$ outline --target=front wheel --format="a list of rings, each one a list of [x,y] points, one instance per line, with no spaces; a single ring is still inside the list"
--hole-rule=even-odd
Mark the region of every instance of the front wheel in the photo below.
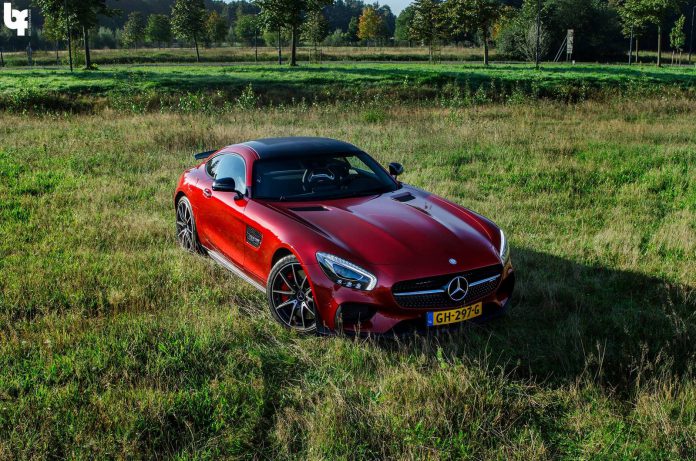
[[[310,333],[317,330],[317,319],[315,303],[308,275],[295,256],[290,255],[279,260],[274,266],[269,276],[267,287],[267,295],[272,316],[285,327],[303,333]]]

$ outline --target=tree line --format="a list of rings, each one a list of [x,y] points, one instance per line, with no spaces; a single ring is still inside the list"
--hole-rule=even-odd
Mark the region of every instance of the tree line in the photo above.
[[[484,63],[488,64],[488,45],[494,40],[499,53],[514,59],[534,60],[537,54],[550,57],[549,53],[556,53],[556,49],[551,47],[561,45],[568,31],[572,29],[576,38],[574,55],[581,59],[599,59],[605,57],[618,57],[626,53],[626,38],[631,38],[631,51],[638,55],[638,38],[651,37],[656,38],[657,62],[661,64],[663,30],[671,24],[670,47],[681,55],[686,42],[685,17],[681,10],[686,6],[686,0],[523,0],[518,7],[495,0],[417,0],[405,9],[397,18],[396,39],[413,40],[428,46],[432,53],[433,47],[439,44],[468,40],[480,44],[484,49]]]
[[[237,0],[227,3],[217,0],[165,0],[153,3],[145,0],[121,0],[131,8],[158,7],[152,14],[137,10],[124,14],[116,0],[32,0],[43,22],[39,35],[44,41],[78,43],[84,48],[85,67],[91,67],[90,42],[105,47],[169,46],[173,40],[193,45],[200,61],[199,47],[223,43],[262,44],[291,47],[290,64],[296,64],[296,49],[299,42],[317,45],[376,44],[385,45],[397,43],[428,46],[431,58],[440,46],[454,43],[482,46],[484,64],[489,63],[489,47],[495,46],[499,54],[508,58],[533,60],[538,53],[548,58],[562,42],[568,29],[573,29],[576,37],[574,58],[582,59],[614,58],[626,54],[626,38],[631,37],[631,49],[637,58],[641,45],[650,40],[662,52],[664,29],[669,30],[669,44],[673,52],[681,54],[686,43],[686,18],[679,13],[686,0],[518,0],[416,0],[396,17],[387,5],[367,4],[360,0]],[[113,30],[101,25],[110,22],[118,26],[119,20],[123,27]],[[658,65],[662,56],[658,52]]]

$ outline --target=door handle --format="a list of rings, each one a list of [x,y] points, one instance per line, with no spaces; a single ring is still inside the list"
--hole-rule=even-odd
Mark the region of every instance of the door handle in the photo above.
[[[206,198],[210,198],[212,195],[212,191],[209,189],[205,188],[204,190],[203,188],[203,194]]]

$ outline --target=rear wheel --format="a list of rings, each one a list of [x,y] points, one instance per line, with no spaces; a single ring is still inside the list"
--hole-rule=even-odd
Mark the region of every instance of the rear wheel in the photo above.
[[[195,221],[191,204],[187,197],[184,196],[179,199],[176,206],[176,225],[177,239],[181,247],[187,251],[194,253],[201,253],[202,249],[198,239]]]
[[[290,255],[279,260],[274,266],[269,276],[267,287],[267,295],[271,312],[274,318],[284,326],[302,333],[308,333],[316,331],[317,325],[317,317],[313,294],[308,276],[295,256]]]

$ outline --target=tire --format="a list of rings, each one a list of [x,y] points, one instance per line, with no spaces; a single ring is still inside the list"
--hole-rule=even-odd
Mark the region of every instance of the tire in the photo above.
[[[269,276],[266,290],[271,314],[280,324],[289,329],[306,334],[316,332],[318,318],[313,294],[308,276],[295,256],[289,255],[279,260],[273,267]]]
[[[186,251],[191,253],[202,254],[203,250],[198,238],[196,225],[192,207],[188,198],[183,196],[176,202],[176,228],[177,240],[180,246]]]

